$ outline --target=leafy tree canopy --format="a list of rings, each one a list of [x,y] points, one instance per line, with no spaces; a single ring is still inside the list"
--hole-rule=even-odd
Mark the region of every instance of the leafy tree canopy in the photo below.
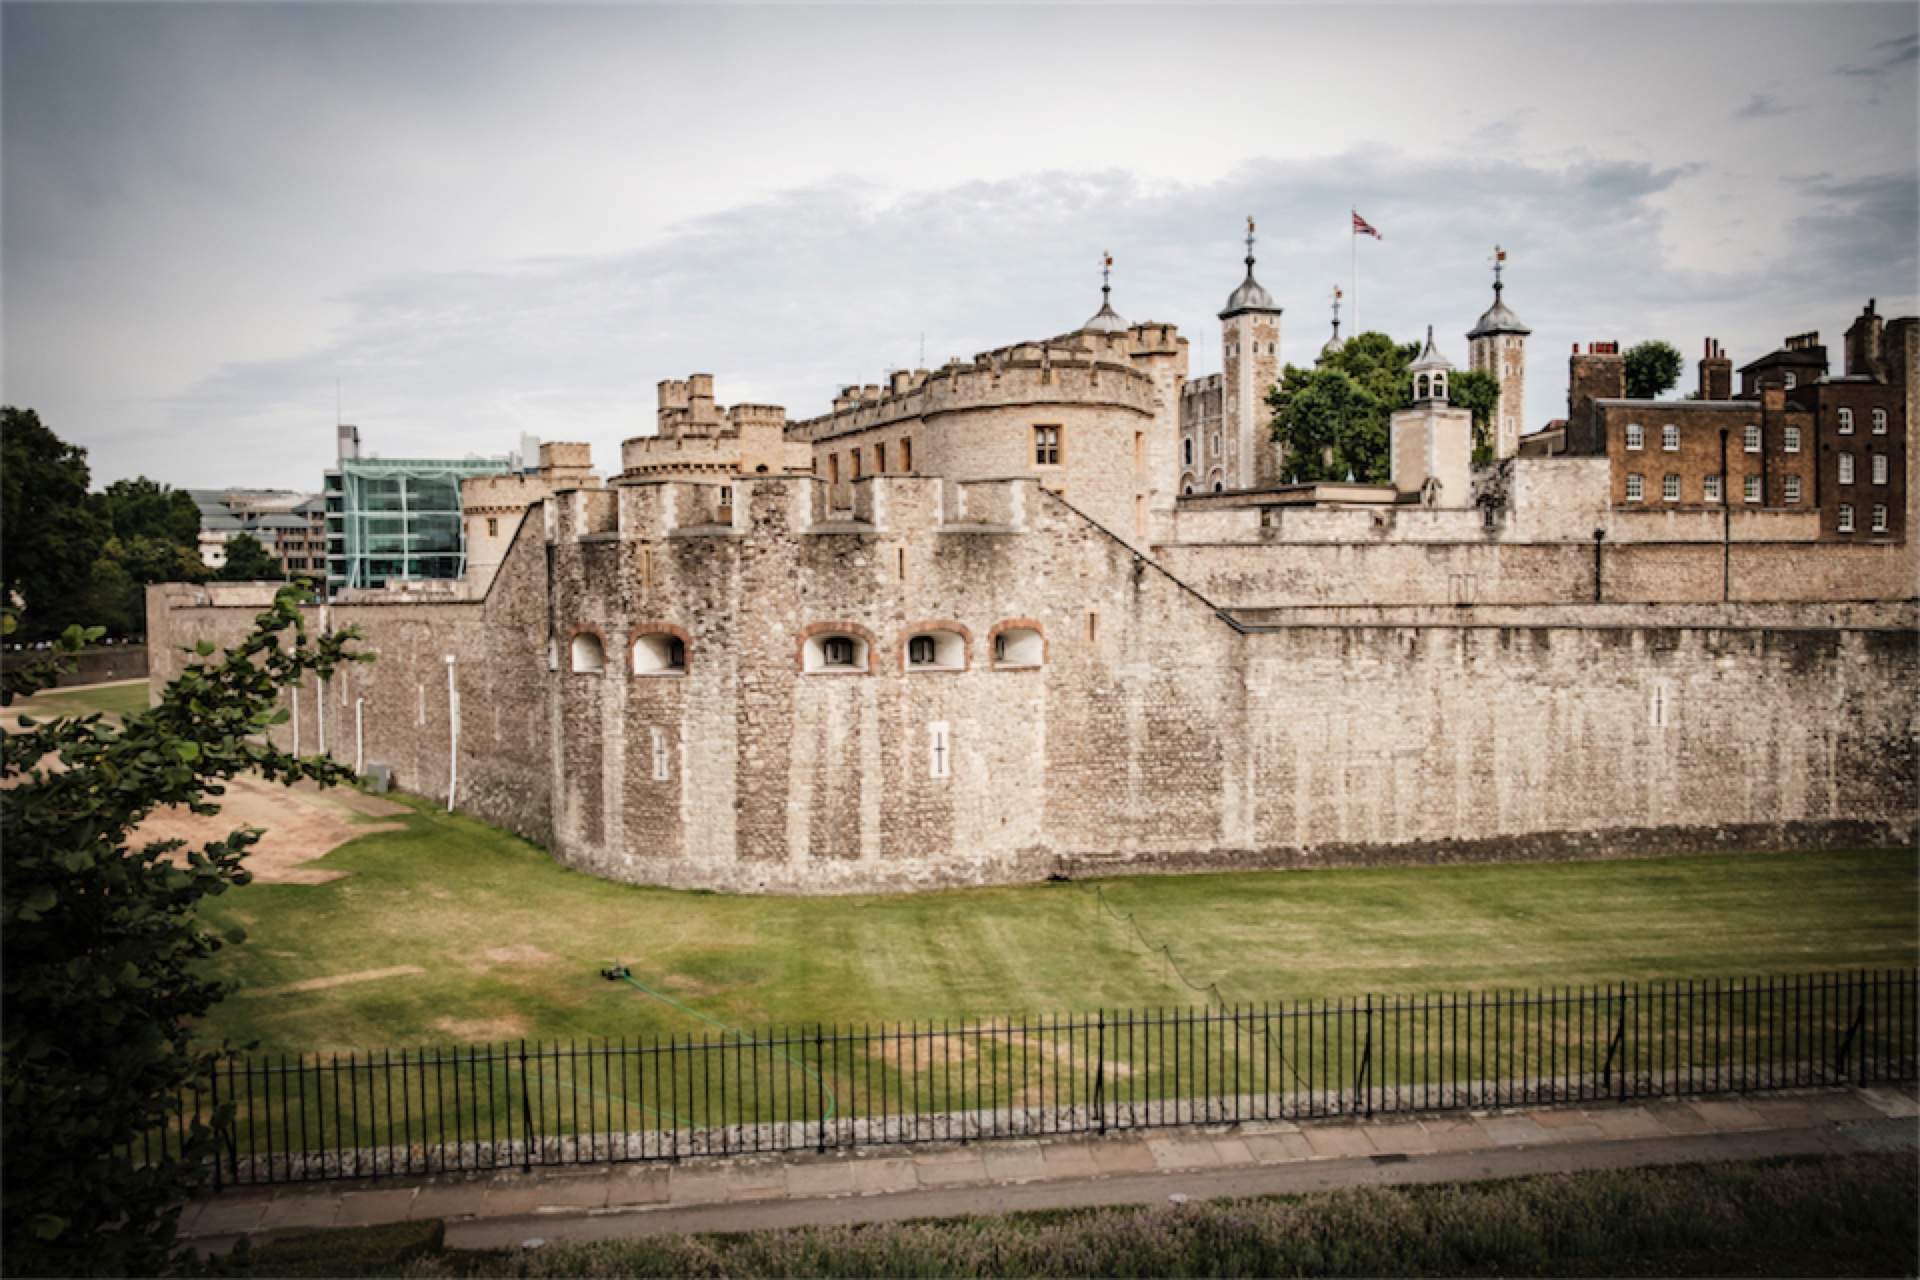
[[[230,537],[226,543],[226,561],[219,575],[224,581],[257,581],[277,579],[283,577],[280,563],[261,542],[250,534],[242,532]]]
[[[61,440],[32,410],[0,409],[0,522],[0,545],[4,545],[4,596],[18,611],[18,633],[23,640],[47,640],[76,623],[119,635],[145,632],[144,587],[155,582],[204,580],[211,575],[198,556],[199,510],[189,494],[144,478],[115,481],[102,492],[89,494],[86,451]]]
[[[326,785],[349,780],[350,771],[322,757],[295,758],[272,747],[265,732],[285,716],[278,693],[311,671],[324,676],[350,660],[351,631],[310,639],[299,608],[301,588],[286,587],[240,645],[217,659],[207,644],[151,709],[115,726],[98,715],[34,722],[0,733],[0,860],[0,1115],[7,1156],[0,1166],[0,1243],[10,1275],[156,1274],[173,1253],[179,1206],[203,1176],[215,1142],[214,1130],[195,1120],[176,1146],[141,1143],[163,1125],[179,1128],[181,1093],[207,1074],[215,1051],[193,1044],[194,1025],[223,994],[204,964],[225,943],[196,918],[199,902],[249,878],[242,859],[261,833],[244,829],[194,850],[178,839],[134,844],[134,828],[158,807],[176,805],[216,814],[223,782],[247,770],[283,784],[310,778]],[[5,674],[0,705],[49,685],[55,677],[49,665]],[[60,641],[69,650],[98,635],[75,626]],[[214,1125],[231,1123],[231,1106],[225,1104]]]
[[[18,610],[17,628],[21,639],[40,640],[60,635],[73,618],[72,608],[83,594],[105,534],[88,500],[89,471],[85,450],[61,440],[32,410],[0,407],[0,547],[0,604]]]
[[[1684,367],[1684,360],[1680,352],[1669,343],[1658,339],[1640,342],[1624,354],[1626,397],[1638,399],[1655,399],[1676,385]]]
[[[1274,411],[1272,435],[1285,446],[1284,472],[1297,481],[1340,481],[1350,477],[1365,483],[1386,483],[1389,473],[1389,421],[1392,413],[1411,404],[1412,387],[1408,367],[1421,350],[1418,343],[1399,344],[1383,333],[1367,332],[1348,340],[1341,349],[1310,370],[1289,365],[1268,401]],[[1472,412],[1476,462],[1491,458],[1491,418],[1499,396],[1498,380],[1488,373],[1460,369],[1449,376],[1449,402]]]

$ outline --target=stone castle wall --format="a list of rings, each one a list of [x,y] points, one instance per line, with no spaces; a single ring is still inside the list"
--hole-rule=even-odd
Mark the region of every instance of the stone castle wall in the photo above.
[[[1141,555],[1032,480],[970,482],[890,476],[856,485],[858,522],[826,519],[812,478],[736,479],[723,523],[708,486],[661,482],[558,495],[529,514],[483,600],[455,603],[372,602],[329,606],[326,625],[360,625],[379,660],[300,693],[302,749],[314,749],[324,699],[330,753],[352,762],[357,703],[366,759],[390,764],[403,788],[445,799],[457,753],[456,807],[539,840],[570,866],[627,881],[743,891],[832,892],[1012,881],[1054,872],[1591,853],[1912,839],[1916,806],[1915,724],[1920,722],[1911,580],[1875,606],[1799,605],[1771,580],[1835,600],[1882,567],[1826,547],[1734,546],[1735,578],[1768,604],[1719,603],[1720,547],[1623,547],[1619,596],[1701,602],[1590,606],[1591,547],[1462,544],[1173,547]],[[156,675],[178,670],[174,645],[242,635],[260,599],[160,586],[148,597]],[[864,640],[869,664],[858,673],[804,671],[807,639],[831,632]],[[908,670],[907,637],[934,628],[964,637],[961,670]],[[1036,667],[996,667],[991,637],[1010,625],[1041,632],[1045,659]],[[632,645],[647,635],[678,637],[688,653],[684,675],[638,673]],[[1487,622],[1446,597],[1450,574],[1487,572]],[[604,671],[572,671],[572,639],[589,634],[605,648]],[[1276,595],[1377,610],[1254,610]],[[1403,581],[1402,598],[1356,599],[1343,583]],[[943,727],[951,776],[935,776],[934,734]]]

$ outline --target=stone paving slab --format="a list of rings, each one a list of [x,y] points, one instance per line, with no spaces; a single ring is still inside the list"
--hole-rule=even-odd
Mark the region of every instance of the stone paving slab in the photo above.
[[[1329,1125],[1303,1127],[1302,1134],[1316,1158],[1347,1158],[1379,1154],[1363,1126],[1352,1124],[1327,1124]]]
[[[416,1183],[327,1185],[237,1190],[197,1201],[182,1216],[182,1234],[205,1243],[295,1230],[436,1218],[452,1223],[567,1222],[603,1216],[634,1222],[699,1222],[750,1212],[758,1223],[867,1220],[860,1212],[884,1216],[911,1204],[974,1203],[991,1213],[1016,1202],[1041,1206],[1134,1201],[1101,1195],[1189,1194],[1189,1186],[1318,1188],[1440,1178],[1435,1169],[1488,1169],[1503,1161],[1518,1168],[1625,1167],[1645,1151],[1671,1151],[1710,1142],[1725,1150],[1784,1151],[1913,1150],[1920,1141],[1920,1108],[1911,1089],[1878,1089],[1734,1098],[1702,1098],[1620,1106],[1597,1104],[1511,1111],[1177,1128],[835,1154],[690,1159],[686,1162],[427,1178]]]

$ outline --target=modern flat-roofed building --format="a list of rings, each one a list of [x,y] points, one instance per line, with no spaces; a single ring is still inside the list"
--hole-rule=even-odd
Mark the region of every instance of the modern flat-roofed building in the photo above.
[[[460,493],[461,481],[472,476],[506,474],[517,468],[510,456],[431,459],[360,457],[358,427],[340,425],[338,466],[325,474],[328,585],[330,589],[381,587],[392,581],[460,578],[466,570],[466,556]]]

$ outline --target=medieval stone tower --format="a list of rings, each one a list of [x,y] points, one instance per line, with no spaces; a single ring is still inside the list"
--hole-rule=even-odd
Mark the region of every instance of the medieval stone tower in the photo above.
[[[1494,265],[1494,302],[1468,334],[1470,369],[1492,373],[1500,382],[1500,395],[1492,419],[1494,455],[1498,460],[1516,456],[1524,411],[1525,367],[1525,339],[1531,332],[1502,300],[1505,251],[1496,247]]]
[[[1271,415],[1266,402],[1267,393],[1279,381],[1279,349],[1282,310],[1254,277],[1254,221],[1248,218],[1246,277],[1230,296],[1220,316],[1223,326],[1223,415],[1229,447],[1228,486],[1234,488],[1258,488],[1278,484],[1281,478],[1279,447],[1269,438]]]

